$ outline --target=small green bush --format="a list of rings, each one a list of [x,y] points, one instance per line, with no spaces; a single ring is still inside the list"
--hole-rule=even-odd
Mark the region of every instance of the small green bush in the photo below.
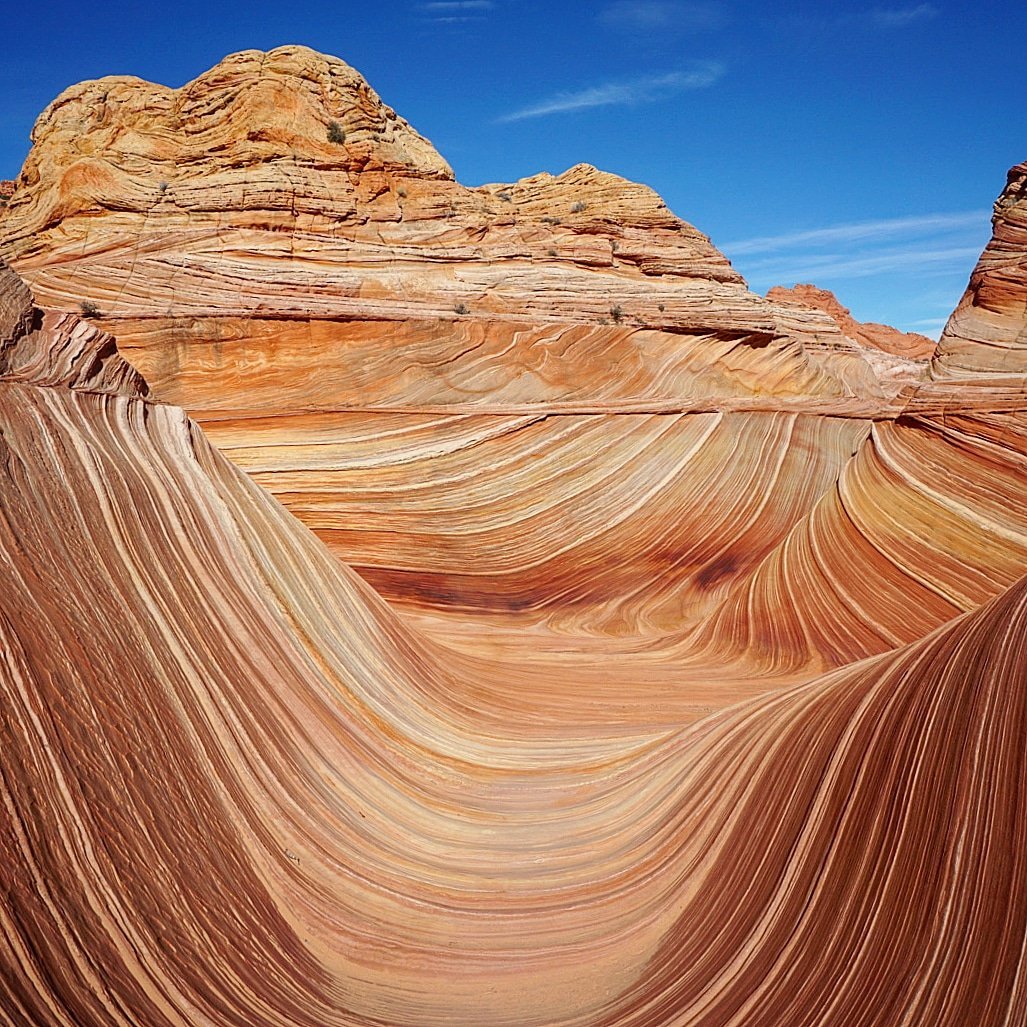
[[[456,314],[461,316],[469,314],[470,312],[469,308],[462,302],[455,305],[453,309]]]
[[[80,306],[81,316],[85,318],[95,318],[100,316],[100,311],[97,305],[91,301],[85,300],[80,302]]]
[[[572,213],[579,213],[583,212],[588,209],[588,204],[583,201],[578,201],[572,205],[570,209]]]
[[[327,124],[327,138],[329,142],[336,144],[344,144],[346,137],[345,132],[342,126],[338,121],[332,120]]]
[[[620,324],[624,315],[623,309],[619,304],[611,307],[610,310],[610,315],[614,323]]]

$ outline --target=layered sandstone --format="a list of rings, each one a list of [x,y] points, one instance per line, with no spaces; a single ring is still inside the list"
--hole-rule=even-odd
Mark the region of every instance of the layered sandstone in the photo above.
[[[106,1026],[637,1025],[1012,1027],[1027,1018],[1024,733],[1027,728],[1027,389],[1016,354],[1016,197],[999,202],[1004,288],[979,269],[974,279],[1003,298],[1004,357],[992,361],[975,303],[965,299],[928,372],[921,342],[857,323],[830,296],[804,289],[754,296],[703,234],[675,218],[652,191],[587,167],[467,190],[430,146],[341,61],[295,47],[236,55],[180,90],[115,78],[68,89],[39,119],[29,160],[0,222],[0,244],[33,289],[0,263],[0,585],[0,867],[0,1024]]]
[[[1006,419],[1011,447],[990,457],[1016,477],[1024,382],[1012,375],[932,382],[925,373],[930,340],[856,322],[831,295],[807,286],[756,297],[704,235],[672,215],[652,191],[585,166],[508,185],[461,187],[442,158],[345,63],[302,48],[237,54],[178,91],[126,78],[84,83],[63,93],[40,118],[15,200],[0,222],[0,243],[48,306],[88,310],[94,323],[109,328],[160,399],[185,406],[217,445],[407,614],[456,612],[440,630],[448,643],[475,648],[477,628],[465,639],[469,615],[543,621],[561,640],[540,647],[580,658],[598,636],[630,649],[640,635],[678,652],[684,644],[758,654],[744,621],[766,601],[779,633],[760,664],[824,667],[883,650],[978,604],[1008,584],[1022,556],[1023,525],[1008,524],[998,557],[982,502],[949,472],[937,488],[921,480],[921,466],[959,466],[963,443],[939,418]],[[820,578],[825,561],[854,550],[885,553],[875,588],[893,581],[894,600],[844,602],[826,623],[803,604],[837,587]],[[908,530],[892,513],[927,490],[958,524],[939,543],[903,548]],[[792,604],[793,623],[775,615],[780,578],[811,580]],[[895,488],[894,507],[879,509],[868,474]],[[805,555],[814,530],[846,544]],[[987,585],[961,580],[965,566],[981,568]],[[902,604],[914,594],[920,617],[905,618]],[[974,450],[967,465],[971,477],[986,457]]]
[[[652,190],[585,166],[470,190],[455,182],[444,160],[345,64],[302,48],[238,54],[178,91],[123,78],[86,83],[66,91],[39,119],[16,199],[0,222],[0,245],[48,307],[92,311],[161,399],[187,407],[218,445],[389,597],[410,607],[539,616],[576,632],[656,635],[684,630],[772,551],[830,487],[869,430],[869,418],[900,414],[923,377],[923,365],[873,348],[847,324],[809,304],[769,302],[753,293],[704,235],[672,214]],[[700,538],[666,527],[669,510],[725,527]]]
[[[859,323],[853,317],[850,310],[842,305],[833,293],[810,284],[799,284],[789,288],[779,286],[769,289],[767,299],[773,303],[795,309],[803,313],[811,309],[826,313],[844,336],[859,343],[868,350],[879,350],[887,354],[911,360],[926,360],[933,355],[936,345],[933,340],[921,334],[902,332],[889,326],[871,322]]]
[[[970,376],[1025,375],[1027,371],[1027,334],[1024,330],[1024,313],[1027,297],[1027,162],[1010,169],[1005,189],[994,206],[993,235],[971,276],[968,287],[943,332],[932,366],[933,375],[941,380]]]
[[[198,411],[209,402],[192,388],[198,378],[211,387],[210,358],[249,394],[274,393],[282,406],[295,406],[297,394],[320,409],[445,406],[701,409],[716,401],[751,407],[813,399],[845,411],[874,405],[899,391],[899,382],[878,374],[864,344],[836,333],[831,346],[805,345],[776,307],[753,293],[703,234],[674,216],[652,190],[584,165],[506,185],[463,188],[441,157],[346,64],[301,47],[287,47],[267,53],[241,52],[179,90],[117,77],[66,90],[40,117],[15,199],[0,222],[0,249],[50,308],[78,311],[84,302],[96,309],[158,393]],[[239,389],[214,386],[226,405],[237,405]],[[596,376],[600,363],[617,372]]]
[[[87,346],[68,364],[61,331],[40,328],[24,364],[41,370],[3,376],[0,547],[4,773],[0,825],[5,901],[0,910],[0,1007],[8,1024],[255,1025],[630,1025],[699,1022],[766,1027],[811,1023],[898,1027],[902,1023],[1012,1025],[1027,1015],[1022,959],[1027,920],[1023,733],[1027,732],[1027,579],[918,642],[678,730],[645,731],[610,708],[598,727],[565,675],[550,672],[544,717],[518,663],[470,661],[425,641],[254,483],[221,456],[180,409],[147,399],[127,376],[105,393],[88,388],[94,362]],[[0,338],[21,338],[36,319],[24,289],[0,275]]]

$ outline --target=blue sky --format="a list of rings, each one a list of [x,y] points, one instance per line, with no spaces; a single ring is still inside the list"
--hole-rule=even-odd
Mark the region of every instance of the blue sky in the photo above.
[[[963,4],[893,0],[863,3],[749,3],[714,0],[600,0],[590,3],[531,0],[419,0],[373,3],[216,0],[164,4],[54,2],[6,6],[5,55],[0,70],[0,177],[15,177],[27,151],[30,126],[43,107],[69,83],[108,74],[127,74],[179,86],[233,51],[299,42],[341,57],[361,71],[384,98],[434,142],[465,184],[507,181],[545,169],[556,173],[582,160],[653,186],[677,214],[710,235],[756,290],[806,280],[831,289],[860,317],[936,334],[961,293],[977,255],[990,236],[989,212],[1011,165],[1027,158],[1027,105],[1023,101],[1021,40],[1027,39],[1027,3]]]

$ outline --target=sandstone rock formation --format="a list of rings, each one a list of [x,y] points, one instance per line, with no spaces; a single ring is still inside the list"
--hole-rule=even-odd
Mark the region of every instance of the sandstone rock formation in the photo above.
[[[1005,190],[994,205],[993,236],[971,276],[969,285],[944,331],[932,364],[932,374],[941,379],[971,375],[1022,375],[1027,367],[1027,333],[1024,329],[1024,312],[1027,296],[1027,162],[1010,169]]]
[[[66,365],[61,332],[36,330],[30,372],[4,378],[0,567],[3,573],[3,775],[0,1005],[9,1024],[544,1024],[897,1024],[1015,1024],[1027,1013],[1021,955],[1027,924],[1022,736],[1027,729],[1027,580],[918,643],[704,721],[693,729],[630,734],[614,717],[597,731],[560,678],[549,683],[561,714],[539,720],[530,693],[509,690],[501,715],[480,699],[511,666],[474,667],[423,641],[275,502],[213,450],[181,410],[146,399],[127,371],[111,391],[95,391],[91,347]],[[4,276],[2,338],[22,338],[36,320],[18,285]]]
[[[236,55],[179,91],[118,78],[68,89],[39,119],[29,160],[0,222],[0,248],[31,288],[0,263],[0,885],[0,1025],[298,1027],[302,1025],[733,1025],[737,1027],[1014,1027],[1027,1019],[1024,733],[1027,728],[1027,371],[1016,325],[1017,186],[1000,202],[995,237],[929,369],[918,341],[855,323],[829,295],[802,289],[754,296],[704,235],[672,216],[651,191],[589,168],[467,190],[430,146],[342,62],[295,47]]]
[[[896,356],[914,360],[928,359],[933,355],[936,345],[934,341],[922,334],[902,332],[888,326],[875,323],[859,323],[852,316],[850,311],[841,304],[831,291],[808,284],[801,284],[788,288],[778,286],[768,290],[767,299],[774,303],[805,312],[811,308],[828,314],[835,323],[842,334],[869,349],[877,349]]]
[[[207,378],[211,354],[247,391],[273,392],[282,404],[344,409],[378,406],[580,406],[707,407],[712,400],[757,407],[767,398],[818,400],[847,409],[898,391],[895,382],[879,383],[863,346],[837,333],[826,355],[782,330],[779,310],[751,292],[705,236],[672,215],[653,191],[581,164],[558,176],[543,174],[516,183],[467,189],[456,182],[444,160],[345,63],[296,46],[238,54],[178,91],[118,77],[67,89],[39,118],[16,198],[0,222],[0,250],[30,283],[46,307],[78,311],[83,302],[94,305],[159,395],[193,408],[190,381]],[[599,361],[618,365],[618,375],[597,376],[592,369]],[[344,352],[345,376],[335,371]]]

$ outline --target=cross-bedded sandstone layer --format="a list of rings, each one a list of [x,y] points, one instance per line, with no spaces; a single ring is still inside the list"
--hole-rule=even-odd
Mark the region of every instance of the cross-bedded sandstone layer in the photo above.
[[[127,79],[107,79],[70,88],[40,117],[15,201],[0,222],[0,246],[48,307],[85,311],[111,332],[160,398],[185,406],[218,444],[390,597],[420,607],[468,611],[548,611],[563,596],[562,622],[648,634],[678,630],[704,613],[711,599],[765,556],[838,475],[874,416],[897,416],[925,375],[922,341],[892,333],[889,353],[853,321],[791,295],[777,304],[753,294],[707,238],[671,214],[653,191],[585,166],[505,185],[463,188],[440,156],[346,64],[302,48],[237,54],[178,91]],[[667,509],[730,526],[698,538],[667,528]],[[769,500],[758,487],[743,499],[734,492],[751,472],[783,484]],[[601,586],[593,578],[598,565],[612,572]],[[731,485],[720,479],[739,453]]]
[[[1010,169],[1005,190],[994,205],[993,235],[971,276],[968,288],[945,328],[932,364],[932,373],[939,379],[958,377],[1022,374],[1027,363],[1027,333],[1024,329],[1024,313],[1027,300],[1027,162]]]
[[[0,1014],[8,1024],[110,1025],[639,1024],[1011,1025],[1027,1014],[1021,959],[1027,928],[1023,733],[1027,730],[1026,581],[914,643],[680,729],[641,730],[609,710],[600,727],[561,674],[546,681],[553,708],[541,715],[532,690],[507,689],[503,708],[490,703],[498,679],[517,682],[517,664],[460,660],[413,631],[287,512],[210,446],[181,410],[152,400],[102,335],[68,317],[43,324],[10,274],[3,276],[0,339],[22,351],[15,371],[3,373],[0,548],[3,717],[0,834],[5,900],[0,909]]]
[[[854,323],[832,297],[806,290],[756,297],[703,235],[671,215],[651,191],[586,167],[504,186],[460,187],[436,151],[342,62],[296,47],[236,55],[179,91],[121,78],[74,86],[40,117],[30,158],[0,222],[0,247],[33,287],[0,269],[0,863],[0,1023],[75,1025],[656,1025],[1016,1027],[1027,1018],[1023,734],[1027,712],[1027,404],[1012,300],[1003,306],[1002,360],[967,358],[995,347],[974,330],[999,247],[1008,286],[1023,203],[1012,177],[986,254],[928,372],[925,342]]]

